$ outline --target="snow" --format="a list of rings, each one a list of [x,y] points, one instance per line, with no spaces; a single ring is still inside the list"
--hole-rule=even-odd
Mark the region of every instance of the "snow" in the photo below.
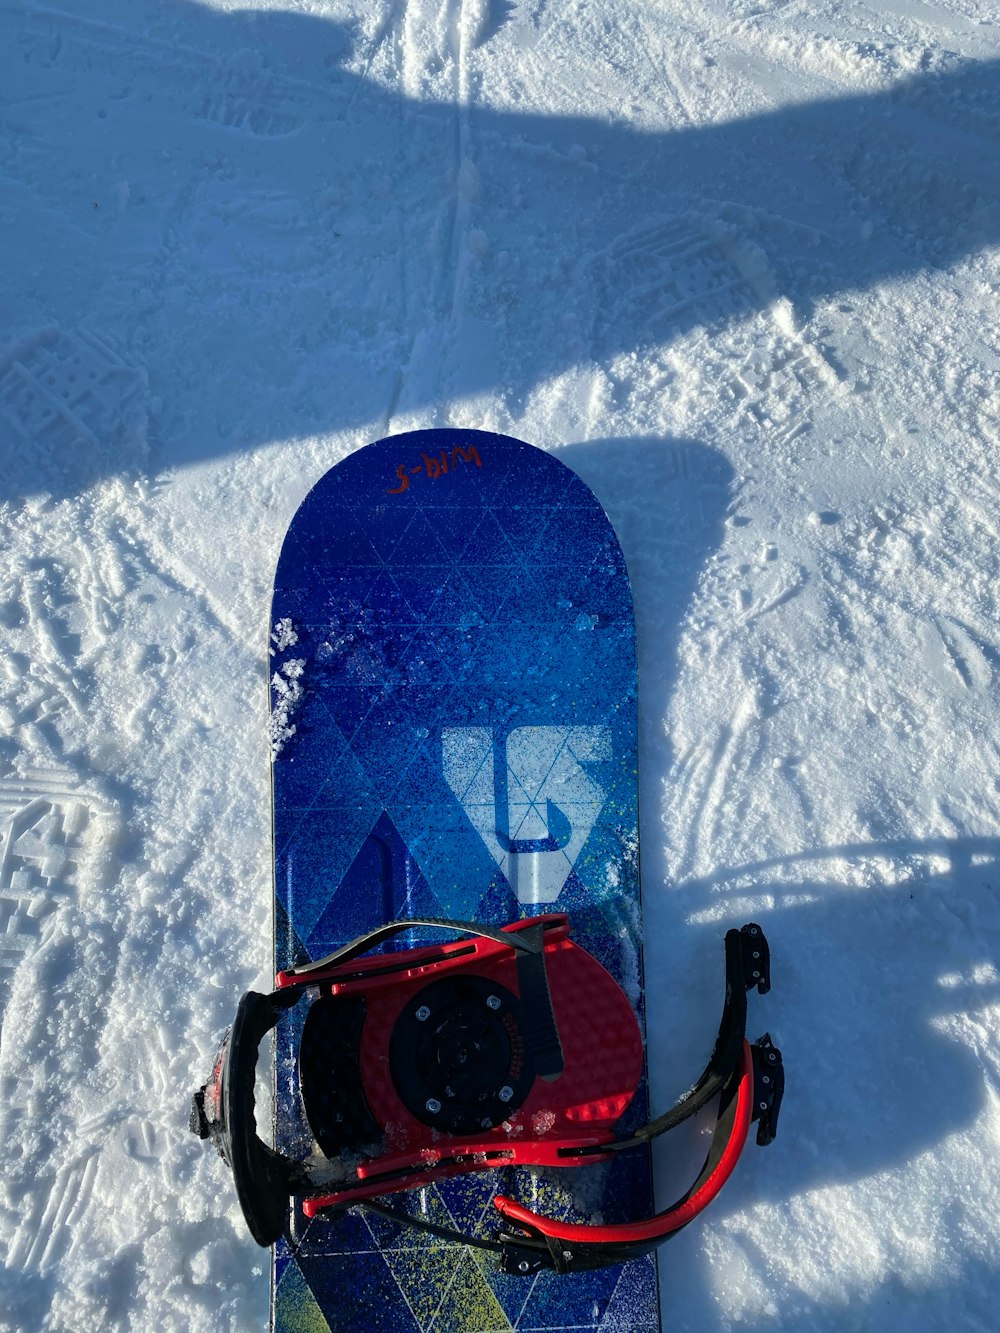
[[[689,1083],[714,1033],[724,927],[760,919],[772,941],[775,989],[753,1012],[784,1050],[789,1082],[778,1142],[749,1156],[710,1212],[661,1253],[664,1326],[676,1330],[989,1330],[996,1326],[1000,1121],[1000,482],[1000,20],[993,0],[737,0],[566,0],[311,0],[251,10],[179,0],[6,0],[0,12],[0,538],[0,1159],[0,1330],[260,1330],[267,1326],[267,1257],[247,1237],[221,1164],[187,1133],[187,1109],[243,988],[269,983],[268,590],[281,537],[297,504],[322,471],[371,438],[427,424],[498,428],[556,451],[592,485],[619,529],[633,578],[640,638],[643,873],[654,1098],[662,1106]],[[687,1150],[666,1146],[657,1159],[664,1195]]]

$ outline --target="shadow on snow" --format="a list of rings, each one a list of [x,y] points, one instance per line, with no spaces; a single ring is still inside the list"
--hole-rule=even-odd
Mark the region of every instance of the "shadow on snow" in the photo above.
[[[698,326],[735,320],[785,297],[803,314],[814,302],[957,262],[1000,239],[999,64],[962,62],[878,92],[795,105],[733,121],[653,133],[605,119],[543,115],[405,96],[344,68],[356,36],[342,25],[299,13],[208,9],[182,0],[155,6],[99,0],[75,15],[27,5],[0,19],[0,80],[6,102],[4,252],[15,258],[0,280],[8,353],[0,359],[0,421],[4,426],[3,498],[43,491],[66,496],[108,473],[162,469],[295,437],[377,426],[408,410],[433,419],[455,398],[489,392],[516,410],[535,385],[571,367],[662,344]],[[367,64],[401,38],[387,18],[367,55]],[[438,59],[438,87],[450,66],[446,51]]]

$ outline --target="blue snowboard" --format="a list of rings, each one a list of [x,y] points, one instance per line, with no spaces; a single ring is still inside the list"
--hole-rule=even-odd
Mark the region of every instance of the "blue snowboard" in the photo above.
[[[568,912],[575,940],[610,969],[642,1016],[636,769],[636,673],[631,595],[623,556],[610,523],[588,487],[554,456],[510,437],[445,428],[399,435],[361,448],[320,478],[294,517],[280,555],[273,599],[271,689],[276,970],[325,955],[384,921],[407,917],[445,917],[497,924],[547,911]],[[307,1221],[296,1207],[290,1234],[275,1247],[272,1278],[272,1333],[384,1330],[388,1333],[479,1333],[516,1329],[656,1333],[659,1327],[655,1258],[573,1275],[505,1276],[491,1256],[359,1211]],[[611,1222],[646,1216],[653,1207],[648,1155],[641,1149],[604,1164],[540,1175],[524,1169],[469,1174],[395,1197],[393,1201],[444,1225],[489,1234],[495,1229],[494,1193],[505,1193],[546,1214]],[[303,1134],[292,1033],[284,1031],[275,1054],[275,1146],[301,1157],[315,1148]],[[644,1083],[621,1129],[648,1118]]]

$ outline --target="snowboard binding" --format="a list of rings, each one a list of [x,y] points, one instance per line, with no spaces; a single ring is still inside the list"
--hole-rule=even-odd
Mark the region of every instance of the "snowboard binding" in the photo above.
[[[216,1058],[210,1079],[195,1095],[190,1128],[212,1141],[231,1169],[248,1228],[261,1246],[272,1245],[286,1230],[290,1198],[300,1198],[306,1218],[359,1206],[446,1239],[495,1251],[507,1273],[566,1272],[617,1264],[644,1254],[692,1220],[713,1199],[732,1172],[755,1121],[758,1145],[774,1139],[784,1083],[781,1055],[767,1034],[751,1045],[745,1037],[748,990],[770,988],[769,948],[761,928],[752,923],[725,935],[726,995],[715,1049],[700,1079],[669,1111],[623,1138],[614,1133],[643,1076],[643,1040],[632,1006],[616,982],[596,959],[572,940],[566,915],[550,914],[495,927],[447,920],[407,920],[384,925],[321,960],[278,973],[272,994],[246,993]],[[564,1167],[607,1161],[672,1129],[719,1097],[717,1121],[706,1161],[694,1185],[670,1207],[641,1222],[605,1225],[551,1220],[499,1195],[494,1200],[502,1225],[498,1238],[465,1235],[385,1205],[383,1197],[463,1173],[505,1166]],[[259,1043],[309,991],[313,995],[299,1041],[298,1072],[303,1113],[323,1159],[297,1162],[262,1143],[254,1123],[254,1082]],[[417,927],[441,928],[467,938],[372,955],[376,946]]]

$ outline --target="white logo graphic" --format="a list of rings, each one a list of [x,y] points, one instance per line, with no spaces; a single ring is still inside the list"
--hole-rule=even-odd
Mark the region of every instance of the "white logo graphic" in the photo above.
[[[443,730],[443,770],[447,782],[522,904],[534,905],[555,903],[604,805],[605,793],[583,768],[582,763],[611,759],[610,729],[605,726],[523,726],[496,741],[488,728],[453,727]]]

